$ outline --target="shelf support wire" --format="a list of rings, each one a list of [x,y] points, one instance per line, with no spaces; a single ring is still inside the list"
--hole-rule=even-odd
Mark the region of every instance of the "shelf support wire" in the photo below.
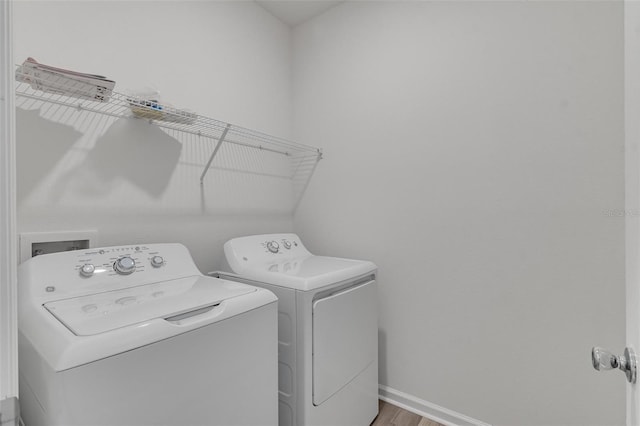
[[[201,175],[200,180],[201,186],[203,183],[206,175],[208,171],[213,160],[222,144],[232,124],[227,124],[222,133],[205,167]]]
[[[311,178],[314,173],[319,162],[323,158],[323,154],[321,150],[317,150],[316,158],[312,167],[306,179],[306,181],[302,189],[298,195],[297,193],[297,198],[294,202],[293,212],[295,213],[310,182]]]

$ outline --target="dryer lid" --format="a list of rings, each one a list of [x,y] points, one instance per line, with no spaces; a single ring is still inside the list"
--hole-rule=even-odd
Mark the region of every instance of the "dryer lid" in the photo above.
[[[372,262],[314,255],[308,251],[295,233],[257,235],[235,238],[226,242],[224,246],[225,257],[233,272],[245,278],[268,284],[305,291],[311,290],[374,273],[378,269]]]
[[[305,291],[314,289],[359,277],[363,275],[375,273],[377,267],[373,262],[331,257],[310,255],[306,257],[275,260],[259,264],[251,264],[235,272],[245,277],[269,284]]]
[[[168,318],[218,304],[227,299],[234,298],[256,291],[253,287],[203,276],[194,276],[184,278],[149,284],[45,303],[44,307],[58,320],[77,336],[85,336],[98,334],[158,318]]]

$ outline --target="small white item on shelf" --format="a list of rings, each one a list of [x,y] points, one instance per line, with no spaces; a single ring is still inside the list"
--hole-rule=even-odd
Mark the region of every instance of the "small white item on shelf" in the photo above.
[[[100,102],[107,102],[109,99],[115,86],[115,82],[103,76],[78,72],[54,67],[39,63],[34,59],[29,56],[16,71],[16,80],[22,82],[29,83],[32,89],[39,90],[46,92]]]

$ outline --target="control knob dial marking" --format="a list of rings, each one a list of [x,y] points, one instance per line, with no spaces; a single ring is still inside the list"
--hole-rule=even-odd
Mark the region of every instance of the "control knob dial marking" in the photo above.
[[[95,271],[95,266],[92,264],[88,263],[83,265],[82,265],[79,271],[81,276],[86,277],[91,277]]]
[[[269,241],[266,246],[269,251],[273,253],[277,253],[279,250],[279,244],[275,241]]]
[[[160,267],[164,265],[164,260],[162,256],[161,256],[155,255],[157,256],[153,256],[150,261],[152,266],[156,268]]]
[[[125,256],[118,259],[114,264],[114,270],[118,273],[122,275],[126,275],[130,274],[134,272],[136,267],[135,260],[129,256]]]

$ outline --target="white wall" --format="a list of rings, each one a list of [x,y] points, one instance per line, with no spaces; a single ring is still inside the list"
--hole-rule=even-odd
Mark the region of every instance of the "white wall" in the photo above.
[[[20,101],[17,118],[18,154],[18,198],[19,232],[98,229],[100,246],[144,242],[183,242],[190,248],[203,272],[221,267],[222,243],[231,237],[256,233],[290,231],[292,227],[292,182],[262,174],[266,156],[254,150],[223,148],[201,188],[198,178],[213,148],[211,142],[164,132],[142,120],[115,120],[86,113],[73,115],[54,107],[35,109],[33,103]],[[208,116],[285,138],[291,136],[290,29],[253,2],[126,1],[110,2],[54,1],[38,2],[15,2],[15,63],[20,63],[30,56],[43,63],[103,75],[116,80],[116,91],[139,90],[152,86],[159,90],[163,101]]]
[[[294,137],[325,147],[325,155],[294,218],[294,227],[314,253],[375,260],[380,269],[380,378],[381,384],[494,425],[624,425],[624,379],[619,372],[597,374],[590,365],[590,346],[602,345],[619,352],[624,344],[624,218],[617,215],[624,209],[623,14],[622,2],[349,2],[293,29]]]

